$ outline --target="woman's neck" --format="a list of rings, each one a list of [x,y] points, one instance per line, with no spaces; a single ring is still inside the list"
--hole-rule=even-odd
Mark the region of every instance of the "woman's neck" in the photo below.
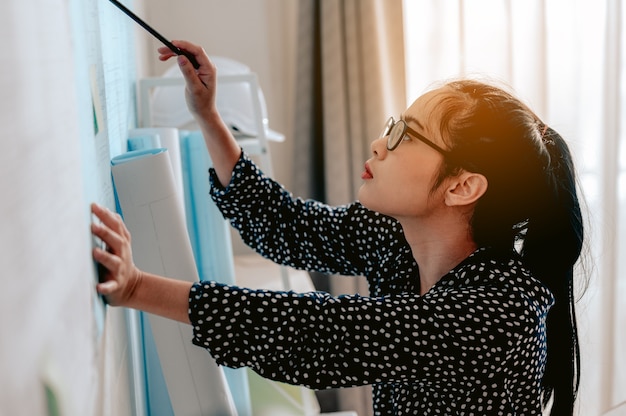
[[[473,240],[467,223],[442,222],[429,225],[419,224],[408,221],[401,221],[406,239],[411,248],[413,256],[419,268],[420,284],[420,294],[425,294],[445,275],[477,249],[477,245]]]

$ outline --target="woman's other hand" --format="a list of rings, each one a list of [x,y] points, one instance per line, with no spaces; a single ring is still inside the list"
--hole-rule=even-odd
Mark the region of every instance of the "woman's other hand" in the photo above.
[[[113,212],[97,204],[91,204],[91,212],[101,221],[91,223],[91,232],[105,244],[106,250],[98,247],[93,249],[93,258],[101,265],[104,272],[100,277],[100,281],[96,287],[97,291],[104,296],[108,303],[115,306],[126,306],[131,304],[133,295],[141,280],[142,274],[133,262],[131,244],[131,235],[119,214]]]

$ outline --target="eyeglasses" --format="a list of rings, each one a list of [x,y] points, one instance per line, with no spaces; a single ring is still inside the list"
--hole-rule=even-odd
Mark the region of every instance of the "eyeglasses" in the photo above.
[[[440,153],[445,157],[449,156],[450,152],[442,148],[414,130],[410,128],[404,120],[395,121],[393,117],[390,117],[387,121],[383,131],[380,136],[380,138],[387,136],[387,149],[391,151],[395,150],[403,140],[407,134],[407,132],[414,137],[426,144]]]

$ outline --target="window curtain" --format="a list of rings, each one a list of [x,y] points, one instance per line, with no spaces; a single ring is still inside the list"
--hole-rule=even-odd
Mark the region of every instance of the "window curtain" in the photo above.
[[[303,0],[298,3],[298,36],[296,101],[294,141],[295,155],[294,192],[306,197],[310,197],[335,205],[351,202],[355,199],[361,182],[360,176],[365,162],[370,155],[370,143],[381,132],[387,118],[391,115],[397,116],[406,106],[405,71],[401,0]],[[339,409],[357,411],[360,416],[371,415],[371,400],[369,388],[355,388],[339,391]],[[367,293],[367,287],[363,279],[336,276],[320,286],[335,294],[350,293]],[[321,276],[314,279],[319,289]]]
[[[586,201],[588,252],[579,269],[579,300],[577,308],[582,360],[581,382],[578,405],[580,415],[613,415],[621,405],[619,414],[626,414],[626,263],[626,142],[624,126],[626,108],[624,34],[625,11],[622,0],[449,0],[405,0],[404,18],[407,68],[407,96],[410,102],[436,81],[463,76],[479,76],[508,85],[536,111],[539,116],[570,142],[577,164],[581,187]]]

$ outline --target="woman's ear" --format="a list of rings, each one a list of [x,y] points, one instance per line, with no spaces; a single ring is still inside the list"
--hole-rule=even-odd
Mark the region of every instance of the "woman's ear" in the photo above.
[[[445,202],[447,206],[466,206],[475,203],[486,191],[488,187],[488,183],[487,179],[484,175],[466,171],[463,172],[451,179],[445,193]]]

